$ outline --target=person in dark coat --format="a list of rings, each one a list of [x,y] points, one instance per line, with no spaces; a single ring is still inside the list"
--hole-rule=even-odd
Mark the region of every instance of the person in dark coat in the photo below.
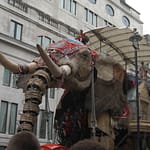
[[[34,134],[30,132],[26,131],[21,131],[23,132],[20,132],[13,136],[10,140],[7,147],[7,150],[40,150],[40,145],[38,140]]]
[[[83,139],[85,140],[81,140],[74,144],[69,150],[107,150],[105,148],[100,145],[100,143],[95,141],[91,139]]]

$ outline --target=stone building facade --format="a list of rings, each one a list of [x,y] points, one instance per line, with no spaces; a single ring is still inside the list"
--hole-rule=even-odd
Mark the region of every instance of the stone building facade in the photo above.
[[[123,0],[54,0],[0,0],[0,52],[4,54],[8,58],[12,61],[19,64],[31,62],[34,57],[38,55],[36,48],[36,43],[41,44],[43,48],[47,48],[48,44],[58,40],[62,38],[69,37],[75,38],[81,29],[85,31],[99,27],[108,26],[125,27],[136,28],[141,34],[143,30],[143,24],[140,18],[140,13],[131,7]],[[13,74],[0,65],[0,134],[0,150],[4,150],[6,146],[10,137],[14,134],[18,124],[24,101],[24,95],[22,89],[17,89],[15,83],[17,76]],[[43,102],[40,106],[41,110],[37,123],[37,127],[35,128],[35,132],[41,143],[45,143],[53,140],[52,122],[56,107],[62,93],[62,91],[58,89],[49,89],[47,97],[43,97]],[[49,108],[48,113],[45,113],[45,105],[49,103]]]

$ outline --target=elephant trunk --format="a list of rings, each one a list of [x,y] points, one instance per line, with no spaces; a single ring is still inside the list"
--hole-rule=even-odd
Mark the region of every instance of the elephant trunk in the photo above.
[[[9,61],[5,56],[0,53],[0,63],[7,69],[14,73],[18,73],[19,71],[19,69],[18,64],[15,64]]]
[[[62,76],[62,74],[69,75],[71,72],[71,67],[70,69],[69,65],[65,65],[59,66],[53,62],[47,54],[42,48],[40,45],[37,45],[37,48],[40,54],[40,55],[46,64],[49,69],[53,75],[53,76],[57,78],[58,77]]]
[[[16,74],[20,74],[18,73],[23,74],[33,73],[38,67],[38,65],[34,62],[27,64],[22,65],[13,63],[7,59],[4,55],[0,53],[0,63],[7,69]]]

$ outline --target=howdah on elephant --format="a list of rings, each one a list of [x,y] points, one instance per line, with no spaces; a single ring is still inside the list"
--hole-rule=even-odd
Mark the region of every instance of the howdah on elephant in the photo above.
[[[45,51],[38,44],[37,46],[40,56],[34,59],[31,63],[24,65],[16,64],[10,61],[0,52],[0,62],[4,67],[8,69],[12,72],[21,76],[25,75],[29,75],[30,78],[25,79],[21,78],[20,82],[18,82],[18,86],[24,88],[25,91],[25,103],[23,109],[23,114],[21,115],[19,129],[18,127],[18,132],[24,130],[30,131],[32,132],[35,121],[39,112],[39,105],[42,101],[42,97],[47,89],[52,87],[55,88],[62,88],[66,91],[79,91],[81,92],[87,90],[91,86],[92,76],[92,71],[95,71],[94,78],[96,105],[96,112],[99,113],[105,111],[109,111],[113,114],[114,113],[121,113],[122,109],[126,103],[124,87],[125,72],[122,66],[119,64],[109,56],[105,56],[88,48],[88,46],[77,40],[71,39],[63,39],[55,43],[49,45],[47,52]],[[88,108],[90,105],[90,101],[87,97],[86,103]],[[24,83],[26,86],[24,87]]]

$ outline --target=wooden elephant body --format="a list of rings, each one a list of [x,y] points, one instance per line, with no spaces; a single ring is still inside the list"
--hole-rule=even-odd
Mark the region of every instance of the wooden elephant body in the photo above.
[[[91,111],[91,97],[90,90],[92,82],[92,73],[94,70],[94,85],[95,93],[96,113],[99,114],[103,112],[110,112],[113,114],[119,114],[126,103],[125,95],[123,91],[123,87],[125,76],[125,72],[122,66],[119,64],[109,56],[104,56],[94,51],[89,49],[88,46],[76,40],[68,39],[64,39],[50,45],[47,51],[44,51],[38,44],[37,46],[40,56],[36,58],[30,63],[25,65],[21,65],[15,64],[9,61],[4,55],[0,53],[0,63],[6,68],[13,72],[22,76],[18,82],[18,86],[21,88],[24,88],[25,96],[25,103],[23,109],[23,113],[20,119],[20,125],[18,129],[18,132],[23,130],[32,131],[36,120],[39,113],[39,105],[42,101],[42,97],[47,89],[52,87],[55,88],[62,88],[68,93],[64,96],[64,100],[61,101],[62,105],[62,110],[65,111],[69,108],[77,115],[78,108],[85,109]],[[56,114],[56,119],[62,117],[60,114],[60,116]]]

